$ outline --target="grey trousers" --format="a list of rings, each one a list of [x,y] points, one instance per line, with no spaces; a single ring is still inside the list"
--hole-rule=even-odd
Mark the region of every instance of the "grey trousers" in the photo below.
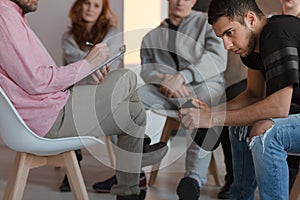
[[[85,85],[73,87],[69,100],[58,116],[53,126],[46,137],[51,138],[55,138],[82,135],[97,136],[95,137],[118,134],[118,140],[117,147],[115,148],[116,158],[116,175],[119,183],[111,189],[111,194],[122,195],[139,194],[139,174],[141,169],[142,149],[145,130],[146,119],[146,115],[136,92],[137,81],[134,73],[128,70],[121,69],[121,70],[112,71],[108,76],[104,82],[99,85]]]
[[[187,140],[187,148],[185,164],[186,171],[185,176],[191,177],[198,181],[200,188],[207,182],[207,172],[211,157],[211,152],[207,152],[202,149],[194,142],[190,135],[191,134],[186,134]],[[138,89],[139,96],[146,110],[150,109],[152,106],[157,107],[161,107],[167,110],[176,110],[185,102],[187,98],[180,99],[172,98],[168,98],[162,94],[159,90],[159,86],[151,84],[145,84]],[[224,92],[224,87],[223,83],[215,82],[209,82],[191,87],[192,92],[189,98],[193,97],[195,98],[199,98],[205,102],[210,105],[215,105],[219,103]]]

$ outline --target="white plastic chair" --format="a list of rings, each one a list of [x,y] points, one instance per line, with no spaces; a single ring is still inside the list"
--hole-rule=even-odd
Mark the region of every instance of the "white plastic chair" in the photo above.
[[[75,155],[74,150],[97,144],[103,144],[105,143],[101,140],[91,136],[83,136],[51,139],[40,137],[28,128],[1,87],[0,88],[0,135],[3,141],[8,147],[17,152],[13,167],[4,194],[3,199],[8,200],[21,200],[22,198],[25,186],[30,169],[46,165],[60,166],[66,168],[66,172],[71,185],[71,188],[76,199],[80,200],[84,200],[88,199],[88,195],[86,189],[80,169]]]

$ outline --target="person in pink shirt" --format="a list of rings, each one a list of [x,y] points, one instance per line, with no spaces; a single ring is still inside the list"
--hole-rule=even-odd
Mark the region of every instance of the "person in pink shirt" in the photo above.
[[[38,0],[0,0],[0,85],[6,93],[25,122],[34,132],[43,137],[53,138],[83,135],[100,136],[118,134],[118,148],[116,148],[116,172],[118,183],[112,187],[111,193],[117,195],[116,200],[139,200],[139,173],[142,166],[151,165],[161,160],[166,152],[165,148],[154,152],[142,154],[146,117],[145,112],[141,105],[136,92],[137,81],[134,73],[126,69],[112,71],[108,74],[108,68],[96,71],[92,76],[95,84],[91,85],[86,84],[75,86],[70,89],[65,90],[84,77],[94,68],[104,62],[108,57],[109,48],[103,43],[95,44],[86,56],[81,60],[63,67],[57,66],[45,48],[29,26],[24,14],[37,10]]]

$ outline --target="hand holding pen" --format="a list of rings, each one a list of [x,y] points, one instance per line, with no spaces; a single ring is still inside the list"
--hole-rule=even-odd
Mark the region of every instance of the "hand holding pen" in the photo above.
[[[107,43],[99,43],[95,45],[89,42],[86,42],[86,45],[92,46],[92,48],[89,52],[85,58],[90,65],[94,68],[100,65],[106,60],[108,59],[109,55],[109,49],[106,44]],[[105,67],[100,70],[98,70],[94,73],[91,76],[92,79],[87,81],[90,84],[98,84],[102,83],[105,79],[110,69],[109,70],[109,66],[108,66],[106,67]]]

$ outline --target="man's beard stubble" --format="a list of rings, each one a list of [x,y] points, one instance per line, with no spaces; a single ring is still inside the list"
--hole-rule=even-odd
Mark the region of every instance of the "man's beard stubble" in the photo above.
[[[241,57],[246,57],[250,55],[254,50],[256,44],[256,40],[257,41],[255,32],[251,30],[249,30],[248,34],[247,32],[247,37],[249,38],[248,42],[249,40],[248,45],[248,50],[246,54],[247,55],[245,55]]]
[[[14,2],[23,10],[24,14],[31,12],[33,12],[37,10],[38,2],[37,0],[36,3],[29,4],[28,2],[31,0],[27,0],[26,2],[21,0],[10,0]]]

